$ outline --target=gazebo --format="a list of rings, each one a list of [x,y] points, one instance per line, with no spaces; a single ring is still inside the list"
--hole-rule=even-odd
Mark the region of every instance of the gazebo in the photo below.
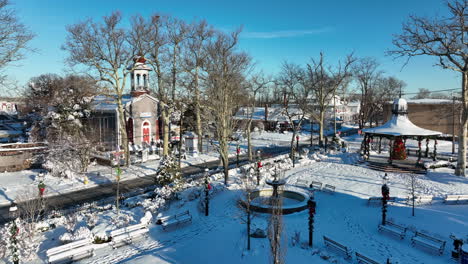
[[[440,132],[421,128],[413,124],[408,117],[408,108],[406,99],[399,98],[394,100],[392,107],[392,115],[389,121],[379,127],[363,129],[364,137],[361,148],[366,159],[369,159],[370,144],[376,136],[379,139],[378,152],[381,153],[381,144],[382,138],[386,138],[390,140],[389,145],[389,163],[391,164],[393,160],[403,160],[407,158],[406,153],[406,140],[409,138],[418,140],[418,157],[417,164],[421,162],[422,154],[421,141],[426,138],[426,146],[425,157],[429,157],[429,143],[430,139],[434,139],[433,158],[435,161],[437,153],[437,136],[443,134]]]

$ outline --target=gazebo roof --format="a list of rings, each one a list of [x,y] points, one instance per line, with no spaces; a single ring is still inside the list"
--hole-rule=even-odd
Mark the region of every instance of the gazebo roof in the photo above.
[[[407,113],[407,103],[405,99],[400,98],[394,100],[392,108],[392,116],[390,120],[383,125],[378,127],[372,128],[363,129],[362,131],[363,133],[380,135],[397,136],[432,136],[441,135],[441,132],[421,128],[413,124],[409,119]]]

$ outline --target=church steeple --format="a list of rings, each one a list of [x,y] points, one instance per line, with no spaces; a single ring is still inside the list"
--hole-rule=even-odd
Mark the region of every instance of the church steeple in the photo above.
[[[149,73],[151,69],[146,63],[144,56],[138,55],[133,59],[134,63],[127,68],[132,69],[131,76],[131,93],[132,97],[137,97],[143,94],[149,94]]]

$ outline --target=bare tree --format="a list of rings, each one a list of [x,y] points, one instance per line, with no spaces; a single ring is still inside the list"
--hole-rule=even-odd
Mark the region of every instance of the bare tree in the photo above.
[[[281,86],[283,95],[283,108],[282,113],[288,120],[288,122],[293,131],[290,143],[290,156],[293,160],[295,156],[295,149],[294,142],[299,131],[307,110],[307,101],[309,97],[308,90],[300,83],[300,75],[302,74],[302,70],[298,65],[285,62],[282,67],[282,71],[276,83]]]
[[[254,216],[253,211],[251,207],[251,203],[253,199],[252,193],[255,189],[255,185],[252,180],[247,170],[244,174],[243,185],[243,192],[241,197],[238,202],[238,208],[244,213],[240,218],[241,222],[246,224],[247,251],[251,249],[250,234],[251,236],[251,223]],[[251,169],[251,167],[248,168]]]
[[[184,68],[190,77],[189,84],[190,82],[189,89],[193,95],[193,100],[195,119],[195,129],[198,139],[198,151],[203,152],[203,132],[202,125],[201,92],[200,81],[207,55],[205,47],[210,39],[213,37],[214,29],[205,22],[207,21],[203,20],[202,21],[196,22],[190,25],[186,48],[186,53],[184,57]]]
[[[148,61],[155,73],[156,82],[157,86],[154,90],[157,96],[160,101],[161,111],[163,146],[163,156],[166,157],[169,155],[170,127],[171,102],[169,97],[171,88],[169,84],[169,74],[167,74],[169,67],[167,67],[168,58],[169,40],[166,28],[168,17],[157,14],[153,14],[147,21],[141,16],[136,16],[132,18],[132,30],[130,36],[130,42],[132,46],[140,50],[140,54],[146,54]]]
[[[420,88],[419,87],[418,92],[412,99],[423,99],[428,98],[430,97],[430,93],[431,93],[429,89],[424,88]]]
[[[418,175],[416,174],[410,173],[412,174],[407,174],[406,179],[406,185],[408,189],[408,194],[410,195],[409,199],[410,197],[412,204],[412,216],[415,216],[415,201],[417,197],[418,193],[417,193],[421,186]]]
[[[282,200],[281,196],[278,198],[270,198],[272,210],[269,223],[268,236],[270,243],[270,248],[272,263],[275,264],[280,264],[285,263],[285,259],[286,251],[287,247],[285,239],[286,237],[283,233],[283,228],[282,205]]]
[[[374,116],[376,111],[377,110],[373,108],[376,90],[380,79],[383,73],[382,71],[378,70],[380,64],[373,58],[369,57],[365,57],[358,60],[353,66],[352,70],[359,87],[361,95],[360,101],[359,122],[359,127],[363,128],[367,122],[371,121],[372,116]]]
[[[462,91],[462,114],[458,146],[459,144],[457,167],[454,174],[465,176],[466,162],[466,153],[468,118],[468,45],[466,32],[468,27],[467,17],[468,7],[468,0],[449,0],[447,5],[450,15],[447,17],[442,17],[434,19],[414,16],[410,16],[408,21],[403,24],[402,33],[395,36],[393,42],[397,49],[387,52],[397,57],[405,56],[409,59],[415,56],[421,56],[423,55],[432,56],[438,59],[436,65],[445,69],[449,69],[460,73],[462,77],[461,89]]]
[[[309,103],[309,115],[320,124],[319,137],[320,145],[322,145],[324,134],[323,129],[325,121],[325,114],[331,104],[335,104],[335,99],[336,91],[343,85],[350,75],[350,69],[355,60],[352,54],[347,56],[344,63],[338,62],[338,66],[334,67],[325,64],[324,55],[321,51],[319,60],[312,59],[312,63],[308,64],[306,70],[300,79],[302,84],[311,95],[313,99]]]
[[[208,75],[206,83],[208,96],[210,97],[212,114],[215,121],[214,124],[216,132],[216,137],[219,143],[219,152],[224,169],[224,176],[225,184],[228,183],[229,172],[228,145],[235,123],[233,117],[235,110],[239,104],[239,99],[242,92],[242,84],[245,80],[244,73],[248,68],[250,64],[250,58],[246,53],[236,52],[240,30],[227,34],[220,32],[216,32],[214,40],[208,44],[206,49],[207,55],[207,65],[206,69]]]
[[[105,16],[102,23],[97,23],[90,19],[67,27],[68,34],[65,44],[61,47],[69,53],[68,61],[71,66],[83,65],[97,74],[99,80],[110,85],[114,94],[117,106],[119,130],[121,143],[124,149],[127,166],[129,163],[129,150],[125,116],[122,98],[126,85],[126,81],[129,73],[134,69],[130,66],[135,53],[128,41],[128,34],[120,25],[122,21],[122,15],[118,12],[114,12],[109,16]]]
[[[263,73],[259,73],[252,76],[249,81],[247,87],[248,96],[247,101],[248,108],[247,115],[248,115],[247,124],[245,130],[247,135],[248,149],[248,156],[249,162],[253,160],[252,148],[251,139],[251,127],[254,114],[257,100],[257,94],[264,90],[270,81],[269,78],[265,77]],[[267,115],[267,113],[264,114]]]
[[[33,51],[28,45],[30,41],[34,38],[34,34],[23,24],[19,20],[17,16],[17,12],[9,7],[10,4],[8,0],[0,0],[0,72],[4,70],[8,66],[13,65],[11,64],[24,58],[25,51]],[[5,76],[0,76],[0,83],[3,83]]]

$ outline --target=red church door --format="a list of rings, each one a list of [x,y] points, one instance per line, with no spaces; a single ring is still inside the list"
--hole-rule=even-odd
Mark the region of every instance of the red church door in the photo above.
[[[150,126],[149,122],[145,121],[142,126],[142,130],[143,142],[145,142],[149,144],[150,142]]]

